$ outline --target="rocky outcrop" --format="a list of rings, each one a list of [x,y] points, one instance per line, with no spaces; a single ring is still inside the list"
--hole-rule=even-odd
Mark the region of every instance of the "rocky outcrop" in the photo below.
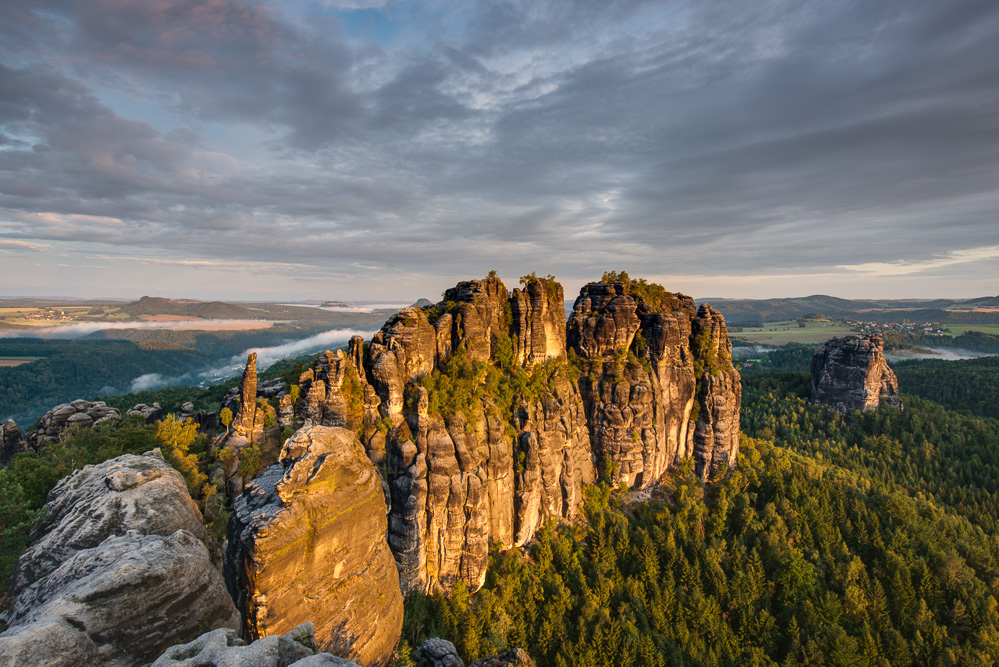
[[[734,463],[738,453],[741,398],[740,377],[731,362],[731,347],[722,315],[705,305],[696,311],[692,298],[624,280],[589,284],[582,288],[567,325],[567,344],[588,367],[580,382],[593,448],[612,484],[625,483],[636,489],[657,483],[668,470],[693,455],[696,472],[705,480]]]
[[[385,540],[386,508],[380,478],[354,434],[342,428],[314,426],[299,430],[284,445],[277,463],[257,477],[237,500],[230,521],[225,570],[227,584],[241,612],[244,637],[253,640],[268,634],[286,632],[308,619],[315,623],[320,648],[367,666],[387,663],[399,639],[402,620],[402,601],[397,570]]]
[[[514,289],[511,295],[510,302],[513,324],[511,333],[515,346],[516,363],[526,367],[532,367],[547,360],[563,358],[565,354],[566,334],[566,322],[564,306],[564,292],[562,286],[552,278],[539,279],[532,276],[524,279],[523,289]]]
[[[0,467],[6,467],[8,464],[17,454],[27,450],[27,445],[23,437],[17,424],[13,420],[9,419],[0,427]]]
[[[79,399],[68,403],[59,405],[46,412],[40,419],[36,430],[27,434],[27,442],[33,449],[38,450],[53,442],[58,441],[61,436],[72,427],[88,428],[96,424],[118,421],[123,417],[118,409],[109,407],[102,401],[93,402]]]
[[[8,593],[12,603],[4,615],[9,628],[0,635],[0,663],[68,665],[92,664],[129,665],[146,664],[169,646],[194,639],[208,628],[226,627],[238,622],[238,616],[219,573],[212,567],[199,512],[188,494],[184,479],[154,451],[142,456],[125,455],[96,466],[88,466],[59,482],[50,494],[41,519],[32,530],[30,546],[18,561]]]
[[[126,417],[137,415],[141,416],[146,424],[151,424],[161,420],[164,413],[159,403],[153,403],[152,405],[138,404],[126,411]]]
[[[254,430],[255,424],[257,388],[256,353],[249,353],[240,386],[241,396],[239,409],[233,420],[232,426],[238,433],[249,434]]]
[[[535,663],[531,657],[522,648],[514,648],[503,653],[478,660],[470,664],[469,667],[535,667]]]
[[[151,667],[360,667],[357,663],[325,653],[319,652],[312,623],[303,623],[283,635],[271,635],[257,640],[247,645],[234,629],[220,629],[207,633],[190,643],[171,647],[153,663]]]
[[[814,403],[832,406],[844,413],[847,409],[866,411],[877,409],[882,403],[897,409],[903,409],[896,377],[884,356],[882,335],[856,335],[831,339],[814,355],[811,366],[812,398]]]
[[[343,426],[357,433],[371,461],[380,467],[387,481],[390,506],[388,536],[404,592],[447,590],[461,579],[474,591],[484,583],[490,541],[506,547],[526,544],[546,520],[571,520],[578,515],[583,485],[596,479],[596,459],[604,460],[612,482],[641,488],[657,483],[669,469],[690,456],[703,480],[726,470],[737,458],[741,392],[722,315],[706,306],[696,310],[692,299],[639,282],[592,283],[584,288],[566,325],[562,287],[554,279],[531,276],[510,293],[497,277],[463,282],[445,292],[440,304],[400,310],[366,345],[357,336],[347,350],[322,353],[299,380],[300,396],[294,411],[307,424]]]
[[[464,663],[452,642],[438,638],[432,638],[423,642],[417,650],[418,656],[418,663],[427,667],[465,667]]]

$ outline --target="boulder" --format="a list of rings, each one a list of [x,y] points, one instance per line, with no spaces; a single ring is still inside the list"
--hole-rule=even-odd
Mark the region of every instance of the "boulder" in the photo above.
[[[300,429],[285,444],[276,463],[251,482],[236,501],[230,521],[225,567],[226,583],[241,612],[243,636],[249,640],[289,630],[308,620],[314,622],[320,648],[367,666],[387,664],[401,635],[402,603],[397,569],[385,540],[386,510],[380,478],[354,433],[342,428],[314,426]]]
[[[881,335],[856,335],[831,339],[814,355],[811,366],[812,397],[813,403],[831,406],[842,412],[848,409],[866,411],[877,409],[882,403],[900,411],[903,407],[896,376],[888,364],[883,351],[884,342]]]
[[[465,667],[464,663],[458,654],[454,645],[449,641],[438,638],[432,638],[427,640],[417,649],[420,659],[420,664],[429,667]]]
[[[59,482],[51,492],[39,523],[32,529],[30,546],[18,561],[8,594],[12,602],[3,617],[9,627],[0,636],[0,664],[98,665],[144,665],[170,646],[196,638],[206,629],[236,625],[239,617],[204,544],[201,517],[188,492],[183,478],[155,451],[142,456],[125,455],[96,466],[88,466]]]
[[[238,632],[232,629],[220,629],[207,633],[190,643],[171,647],[153,663],[153,667],[359,667],[357,663],[325,653],[319,653],[313,624],[307,622],[296,627],[283,635],[272,635],[259,639],[248,645],[240,638]]]

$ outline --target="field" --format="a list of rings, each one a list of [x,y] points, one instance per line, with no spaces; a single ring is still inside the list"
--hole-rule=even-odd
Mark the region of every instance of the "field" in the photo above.
[[[43,357],[31,356],[14,357],[12,356],[0,356],[0,367],[13,367],[39,360]]]
[[[783,345],[791,343],[813,344],[826,342],[829,338],[846,336],[854,333],[849,326],[837,323],[816,321],[805,327],[800,327],[797,320],[790,320],[778,322],[770,322],[761,327],[744,328],[740,331],[730,331],[731,336],[740,338],[762,345]]]
[[[972,331],[992,335],[999,336],[999,325],[975,325],[949,324],[947,328],[950,330],[951,334],[956,336],[966,331]]]

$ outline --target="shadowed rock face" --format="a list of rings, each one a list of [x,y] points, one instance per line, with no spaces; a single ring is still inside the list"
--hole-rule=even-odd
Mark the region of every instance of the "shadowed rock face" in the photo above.
[[[229,541],[225,568],[226,582],[242,615],[244,637],[250,640],[287,631],[308,620],[314,623],[320,648],[367,666],[387,663],[401,634],[402,601],[397,570],[386,541],[386,507],[380,478],[353,433],[341,428],[314,426],[299,430],[284,445],[279,460],[250,484],[236,501],[229,525]]]
[[[4,617],[10,626],[0,637],[0,664],[82,665],[87,664],[126,665],[146,664],[169,646],[192,640],[206,630],[238,624],[239,617],[202,540],[204,533],[199,512],[188,494],[184,479],[155,451],[143,456],[125,455],[96,466],[88,466],[61,481],[50,493],[42,521],[33,528],[29,548],[19,559],[9,592],[12,602]]]
[[[898,382],[883,353],[883,337],[876,335],[857,335],[831,339],[813,357],[811,368],[812,398],[814,403],[828,405],[843,411],[850,409],[865,411],[877,409],[882,403],[901,410],[903,406],[899,393]]]
[[[707,306],[698,311],[689,297],[674,295],[652,305],[621,283],[593,283],[584,288],[566,325],[562,287],[552,280],[532,278],[511,292],[495,277],[458,283],[436,306],[404,309],[384,325],[365,350],[361,338],[352,339],[349,350],[319,354],[314,367],[302,375],[296,414],[308,424],[344,425],[357,432],[372,462],[382,467],[390,501],[388,540],[398,565],[403,592],[447,590],[460,579],[476,590],[485,580],[489,541],[505,546],[526,544],[546,520],[570,520],[578,514],[583,484],[594,481],[597,457],[618,464],[613,481],[643,487],[658,482],[667,470],[691,455],[703,479],[733,463],[737,454],[741,390],[722,316]],[[535,376],[533,390],[516,389],[513,400],[492,395],[473,398],[461,411],[430,409],[442,396],[430,396],[419,378],[446,370],[456,358]],[[566,359],[568,348],[589,368],[582,373]]]
[[[17,424],[13,420],[9,419],[0,427],[0,467],[6,467],[9,462],[19,453],[27,450],[27,446],[24,440]]]

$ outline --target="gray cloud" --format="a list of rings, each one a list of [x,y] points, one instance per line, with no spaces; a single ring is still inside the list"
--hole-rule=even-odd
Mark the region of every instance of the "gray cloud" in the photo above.
[[[500,270],[587,277],[617,266],[651,274],[837,273],[842,265],[929,259],[950,251],[995,245],[999,151],[999,11],[994,2],[771,2],[724,6],[713,3],[476,3],[438,10],[427,4],[386,3],[381,11],[396,27],[392,39],[356,33],[345,15],[324,16],[233,0],[101,0],[6,7],[0,60],[0,238],[30,242],[87,243],[104,254],[286,264],[285,275],[317,277],[330,270],[372,280],[408,274],[416,285]]]

